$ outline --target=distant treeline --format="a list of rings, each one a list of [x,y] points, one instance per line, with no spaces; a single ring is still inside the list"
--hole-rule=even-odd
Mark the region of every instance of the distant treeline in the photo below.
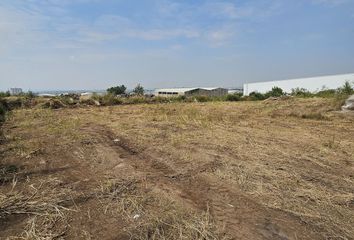
[[[89,106],[89,105],[102,106],[138,104],[168,103],[179,102],[196,102],[229,101],[253,101],[264,100],[270,98],[295,97],[307,98],[314,97],[328,98],[335,97],[341,101],[349,95],[354,94],[353,86],[347,81],[343,86],[337,89],[325,89],[318,92],[314,93],[302,88],[294,88],[291,93],[285,93],[280,87],[273,87],[272,90],[264,94],[255,92],[252,93],[248,96],[244,96],[240,93],[229,94],[224,96],[213,97],[213,96],[187,96],[167,97],[153,96],[148,94],[144,95],[144,89],[139,83],[135,88],[133,94],[126,94],[126,87],[123,85],[107,89],[106,94],[93,94],[89,96],[80,96],[80,94],[70,94],[53,97],[38,97],[31,92],[23,93],[18,96],[9,96],[9,93],[0,92],[0,121],[4,120],[6,111],[17,108],[24,107],[37,107],[57,109],[58,108],[66,107]]]
[[[252,93],[248,96],[244,96],[240,93],[229,94],[224,96],[189,96],[163,97],[159,96],[143,95],[143,91],[136,91],[137,94],[133,95],[126,95],[124,89],[123,85],[118,88],[112,88],[108,89],[107,94],[103,95],[94,94],[89,98],[80,101],[81,104],[92,105],[101,105],[105,106],[134,104],[145,103],[161,103],[184,102],[190,102],[235,101],[255,101],[267,99],[271,97],[275,98],[292,96],[293,97],[320,97],[324,98],[335,97],[343,99],[349,95],[354,94],[353,88],[349,82],[346,82],[342,87],[334,90],[323,90],[316,93],[312,93],[305,89],[299,88],[293,89],[290,94],[285,93],[280,87],[273,87],[272,90],[264,94],[255,92]],[[62,97],[63,104],[68,104],[72,103],[72,98]]]

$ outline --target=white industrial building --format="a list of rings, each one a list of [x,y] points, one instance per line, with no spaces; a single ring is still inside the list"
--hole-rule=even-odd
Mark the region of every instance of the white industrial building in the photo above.
[[[221,96],[226,95],[228,94],[228,90],[224,88],[204,88],[198,87],[200,88],[177,88],[161,89],[157,89],[155,92],[155,96],[167,97],[188,96],[195,96],[199,95],[212,96]]]
[[[284,92],[291,93],[292,89],[299,88],[303,88],[311,92],[315,92],[319,91],[323,89],[336,89],[344,85],[345,82],[347,81],[354,84],[354,74],[343,74],[341,75],[336,75],[316,77],[285,80],[274,81],[264,82],[248,83],[244,84],[244,88],[243,91],[245,96],[247,96],[253,92],[265,93],[269,91],[274,87],[278,87],[282,88]]]

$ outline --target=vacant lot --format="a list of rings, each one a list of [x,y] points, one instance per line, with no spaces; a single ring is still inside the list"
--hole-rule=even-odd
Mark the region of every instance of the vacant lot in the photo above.
[[[333,99],[318,99],[314,98],[256,102],[218,103],[183,103],[80,108],[55,110],[27,109],[12,111],[3,127],[4,135],[1,141],[0,154],[0,239],[7,239],[346,239],[354,239],[354,117],[336,112],[339,104]]]

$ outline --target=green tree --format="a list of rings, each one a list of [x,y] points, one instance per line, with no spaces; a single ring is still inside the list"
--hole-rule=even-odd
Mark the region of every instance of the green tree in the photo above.
[[[142,85],[140,84],[136,84],[138,85],[134,88],[133,92],[138,95],[144,95],[144,89]]]
[[[125,87],[127,86],[122,85],[113,87],[107,89],[107,92],[114,95],[118,95],[125,94],[127,88]]]

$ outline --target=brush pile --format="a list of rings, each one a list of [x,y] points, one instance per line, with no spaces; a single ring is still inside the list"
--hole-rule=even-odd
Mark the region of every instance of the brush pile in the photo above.
[[[344,106],[342,106],[342,110],[345,111],[354,111],[354,95],[353,95],[349,97],[346,101]]]

